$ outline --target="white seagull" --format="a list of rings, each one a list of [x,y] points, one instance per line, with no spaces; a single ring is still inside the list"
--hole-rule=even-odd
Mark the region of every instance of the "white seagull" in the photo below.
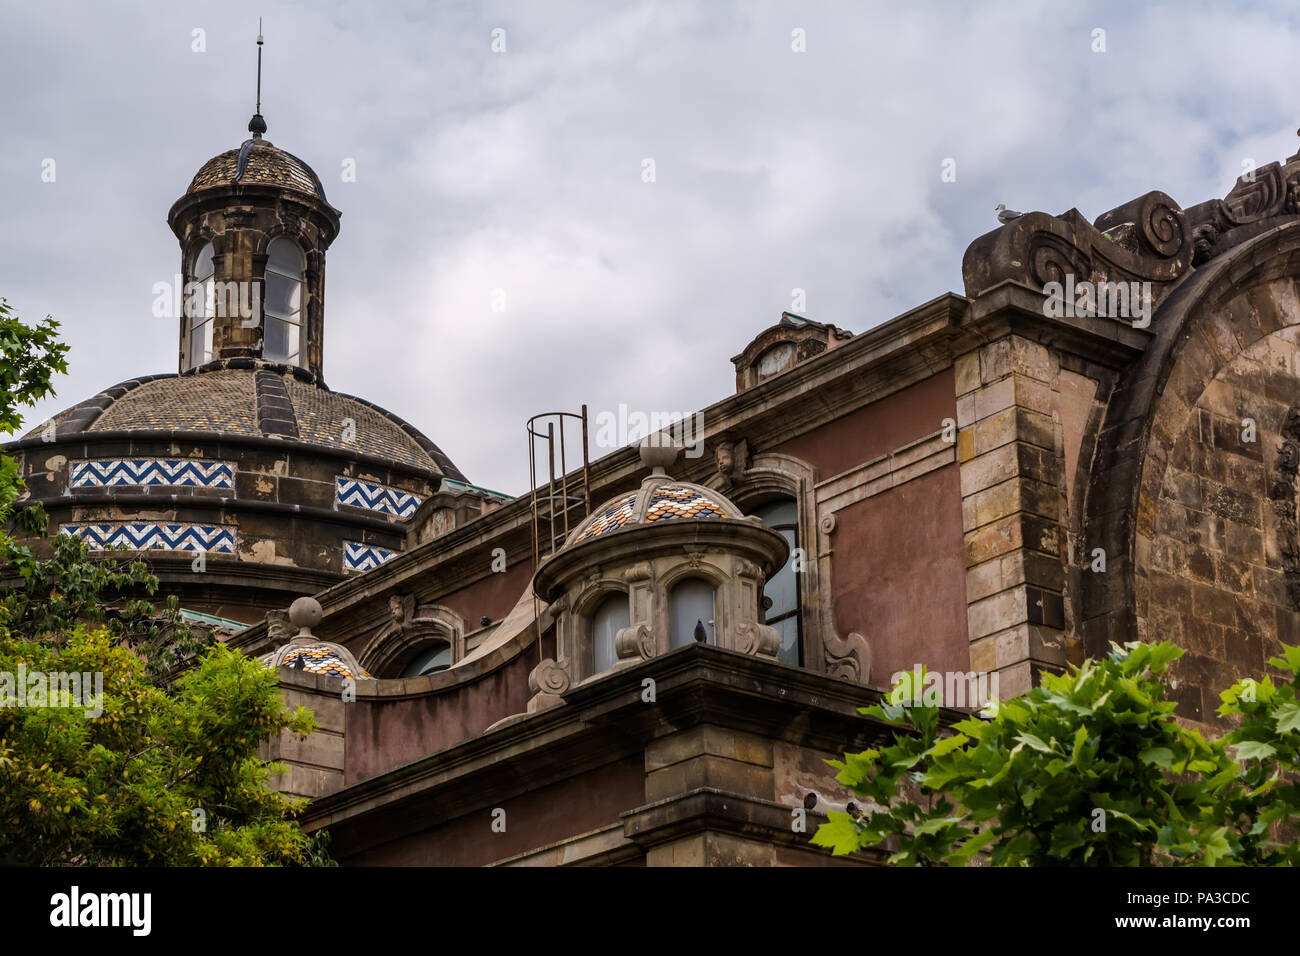
[[[1023,213],[1016,211],[1007,209],[1004,203],[999,203],[995,208],[998,220],[1004,224],[1008,223],[1024,215]]]

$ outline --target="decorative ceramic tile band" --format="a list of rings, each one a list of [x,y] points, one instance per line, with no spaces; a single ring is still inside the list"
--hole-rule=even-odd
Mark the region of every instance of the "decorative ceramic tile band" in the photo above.
[[[369,678],[370,674],[358,666],[359,673],[354,673],[351,666],[336,649],[327,643],[305,645],[290,649],[280,662],[280,666],[303,670],[309,673],[344,678]]]
[[[423,501],[423,496],[397,488],[381,484],[341,476],[337,476],[335,502],[340,504],[358,507],[393,515],[405,519],[413,515]]]
[[[366,545],[358,542],[344,541],[345,547],[343,557],[343,570],[362,572],[370,570],[386,562],[395,556],[399,552],[372,545]]]
[[[177,458],[130,458],[77,461],[71,464],[71,487],[156,486],[185,486],[220,489],[233,488],[235,469],[234,463],[199,459]]]
[[[581,541],[610,532],[617,530],[623,526],[632,516],[637,494],[633,493],[623,498],[616,500],[608,505],[592,522],[574,542]]]
[[[716,502],[709,497],[694,489],[676,485],[663,485],[654,491],[646,512],[646,523],[675,518],[727,518]]]
[[[66,524],[60,525],[60,533],[82,538],[93,548],[101,550],[120,546],[135,550],[188,551],[236,555],[236,534],[234,528],[225,526],[179,523],[123,522],[119,523]]]

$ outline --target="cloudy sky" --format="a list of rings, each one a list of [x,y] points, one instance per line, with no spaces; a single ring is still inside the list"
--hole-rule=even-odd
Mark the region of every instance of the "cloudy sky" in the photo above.
[[[0,108],[0,292],[24,318],[56,317],[72,347],[69,376],[28,418],[29,426],[125,377],[176,370],[175,320],[152,318],[152,286],[179,270],[179,252],[164,217],[204,160],[243,141],[253,105],[257,16],[265,17],[264,109],[269,140],[312,163],[343,218],[327,272],[325,374],[331,387],[375,400],[423,429],[475,482],[515,494],[527,487],[526,417],[550,409],[694,411],[733,391],[731,357],[805,291],[807,316],[860,332],[946,291],[962,292],[960,257],[970,241],[995,226],[994,204],[1059,213],[1073,206],[1090,218],[1156,187],[1185,205],[1225,194],[1247,159],[1264,165],[1300,147],[1300,14],[1294,4],[959,2],[524,2],[82,2],[0,0],[0,57],[8,77]],[[56,181],[42,182],[43,161],[53,158]],[[943,182],[944,160],[955,160],[956,182]],[[341,181],[346,161],[355,160],[356,182]],[[493,290],[505,292],[505,311],[493,311]]]

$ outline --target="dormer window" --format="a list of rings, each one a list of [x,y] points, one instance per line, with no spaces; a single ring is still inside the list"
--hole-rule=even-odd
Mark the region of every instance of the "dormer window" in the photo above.
[[[764,352],[758,362],[758,377],[760,381],[782,372],[794,364],[795,358],[795,347],[793,343],[786,342],[777,345]]]
[[[280,237],[269,244],[263,308],[264,319],[263,340],[263,356],[268,360],[300,365],[301,359],[304,296],[305,262],[302,252],[293,241]]]
[[[186,295],[185,306],[188,327],[189,354],[187,367],[195,367],[213,359],[213,319],[215,315],[214,252],[213,244],[209,242],[204,244],[193,260],[190,271],[190,281],[198,287],[196,295]]]

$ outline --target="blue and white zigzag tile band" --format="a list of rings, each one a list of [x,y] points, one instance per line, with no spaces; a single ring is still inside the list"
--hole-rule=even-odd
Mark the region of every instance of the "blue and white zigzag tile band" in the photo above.
[[[134,550],[155,550],[204,552],[218,554],[236,555],[236,533],[234,527],[185,523],[145,522],[119,522],[111,523],[66,524],[60,525],[60,533],[82,538],[94,549],[124,547]]]
[[[73,461],[71,468],[71,484],[72,488],[89,487],[137,486],[185,486],[220,489],[231,489],[234,483],[235,467],[232,462],[182,458],[128,458]]]
[[[345,545],[343,557],[343,570],[361,572],[370,570],[386,562],[395,556],[398,552],[373,545],[367,545],[359,542],[345,541]]]
[[[413,515],[425,498],[418,494],[382,484],[337,475],[335,503],[352,506],[390,514],[405,519]]]

